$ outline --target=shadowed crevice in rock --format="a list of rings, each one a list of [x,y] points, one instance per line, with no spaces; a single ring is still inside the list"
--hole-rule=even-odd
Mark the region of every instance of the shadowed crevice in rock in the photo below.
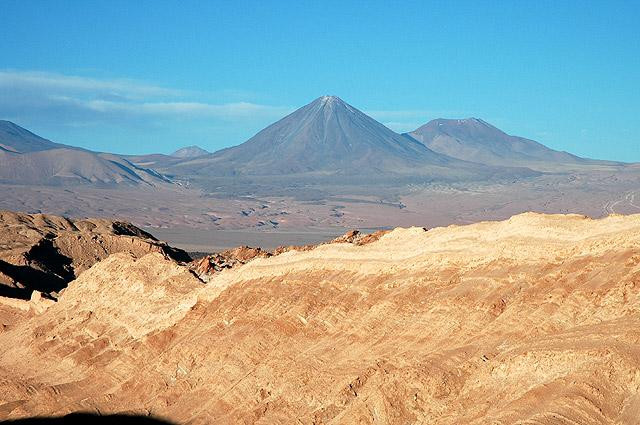
[[[0,272],[24,286],[24,288],[0,285],[0,296],[24,299],[29,299],[33,290],[37,290],[44,293],[57,292],[66,287],[70,280],[66,280],[58,276],[27,266],[17,266],[0,260]]]
[[[52,282],[51,286],[56,286],[56,280],[62,281],[64,285],[55,290],[62,289],[69,282],[75,278],[75,273],[71,258],[64,256],[55,245],[52,238],[47,237],[32,247],[30,251],[26,253],[25,257],[31,267],[42,271],[49,275]]]
[[[0,285],[0,296],[10,298],[27,300],[31,298],[30,297],[31,291],[24,288],[13,287],[13,286]],[[3,265],[7,264],[0,260],[0,270],[2,270]]]
[[[134,236],[143,238],[148,239],[154,241],[159,241],[153,235],[137,227],[132,224],[127,222],[116,221],[111,224],[114,234],[118,235],[127,236]]]
[[[30,299],[32,291],[37,290],[45,294],[57,293],[64,288],[75,278],[75,272],[71,259],[61,254],[49,234],[32,247],[24,256],[26,264],[12,264],[0,259],[0,272],[15,282],[15,286],[0,285],[0,296],[24,299]]]
[[[183,263],[188,263],[192,261],[191,256],[184,250],[167,245],[165,245],[162,250],[163,254],[169,258],[173,259],[175,261]]]

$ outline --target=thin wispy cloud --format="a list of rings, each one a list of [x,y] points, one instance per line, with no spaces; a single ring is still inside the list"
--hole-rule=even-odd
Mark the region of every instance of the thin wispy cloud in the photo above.
[[[46,92],[91,93],[98,95],[112,95],[127,98],[143,98],[149,96],[180,96],[183,91],[158,86],[138,81],[126,79],[100,79],[77,76],[64,75],[55,73],[28,71],[9,71],[0,71],[0,89],[23,90],[40,90]]]
[[[285,113],[289,111],[289,108],[283,107],[276,107],[245,102],[241,102],[222,104],[212,104],[197,102],[156,102],[128,103],[98,100],[93,101],[81,102],[81,106],[99,112],[125,112],[131,114],[167,115],[207,116],[220,118],[243,117],[249,117],[258,114],[264,114],[268,115]]]
[[[212,118],[226,120],[261,117],[277,117],[291,111],[290,107],[276,106],[245,102],[211,103],[191,100],[187,96],[195,93],[124,79],[99,79],[40,72],[0,71],[0,115],[8,117],[42,113],[52,114],[55,119],[68,119],[77,125],[79,118],[86,117],[93,121],[118,119],[129,120],[135,117],[159,117],[176,116],[182,118]]]

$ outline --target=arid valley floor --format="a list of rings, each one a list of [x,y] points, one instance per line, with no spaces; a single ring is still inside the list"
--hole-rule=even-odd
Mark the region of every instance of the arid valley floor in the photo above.
[[[282,245],[317,243],[330,239],[350,229],[386,229],[398,226],[446,226],[450,224],[466,224],[486,220],[501,220],[522,212],[533,211],[544,213],[577,213],[599,218],[613,213],[628,214],[640,213],[640,169],[636,166],[622,170],[618,169],[545,175],[516,182],[479,182],[471,184],[414,184],[399,188],[310,187],[306,189],[297,189],[289,196],[257,195],[235,196],[192,188],[160,185],[154,188],[108,188],[74,187],[70,189],[51,187],[0,186],[0,208],[19,211],[44,212],[74,217],[88,217],[99,216],[130,221],[160,238],[189,251],[210,252],[242,245],[260,246],[270,249]]]

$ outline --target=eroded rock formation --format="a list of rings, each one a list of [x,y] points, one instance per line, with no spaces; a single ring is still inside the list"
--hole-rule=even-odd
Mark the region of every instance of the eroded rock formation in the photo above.
[[[0,419],[85,411],[150,415],[180,423],[300,423],[304,424],[405,423],[472,424],[500,423],[581,424],[636,424],[640,409],[640,314],[640,215],[593,220],[579,216],[522,214],[503,222],[486,222],[461,227],[396,229],[365,245],[335,243],[256,258],[246,264],[213,274],[205,285],[186,268],[157,252],[139,258],[123,252],[106,258],[71,282],[57,303],[7,324],[0,334]]]
[[[0,211],[0,295],[16,298],[29,299],[34,289],[48,296],[55,298],[62,289],[82,272],[111,254],[119,252],[129,252],[138,257],[154,252],[159,252],[175,260],[186,262],[191,260],[184,251],[171,247],[129,223],[99,219],[73,220],[62,217],[40,214],[28,214]]]

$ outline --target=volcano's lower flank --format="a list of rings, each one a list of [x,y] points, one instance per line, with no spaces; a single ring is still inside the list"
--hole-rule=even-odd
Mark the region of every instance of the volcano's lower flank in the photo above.
[[[485,222],[461,227],[397,229],[367,243],[338,242],[262,257],[212,275],[205,285],[190,269],[157,251],[141,257],[120,252],[101,260],[68,284],[56,301],[0,299],[0,419],[63,415],[75,411],[147,415],[177,423],[349,424],[362,423],[513,424],[638,424],[640,409],[640,216],[611,216],[597,221],[577,215],[545,215],[526,213],[502,222]]]

